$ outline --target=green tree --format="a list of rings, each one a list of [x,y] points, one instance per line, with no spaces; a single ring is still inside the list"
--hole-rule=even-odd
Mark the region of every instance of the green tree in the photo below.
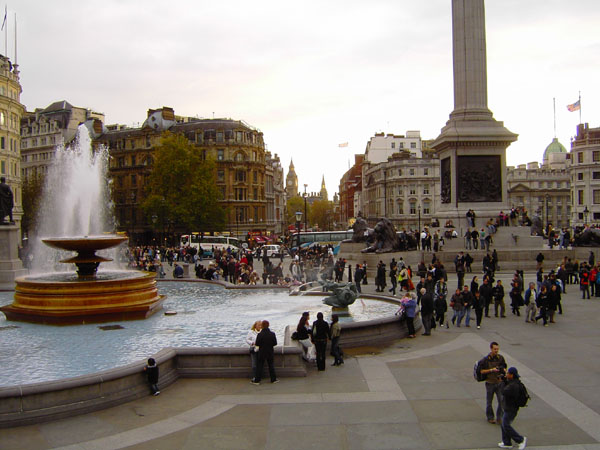
[[[31,234],[31,233],[36,226],[37,214],[45,180],[45,178],[41,175],[26,177],[22,184],[22,199],[23,215],[21,225],[23,233]]]
[[[212,160],[203,160],[195,148],[183,135],[166,133],[162,136],[161,144],[156,150],[154,156],[154,162],[147,187],[147,196],[142,205],[143,209],[149,220],[154,216],[158,217],[157,223],[167,223],[172,220],[176,227],[190,232],[195,231],[221,231],[225,225],[226,211],[217,203],[220,198],[220,192],[216,184],[216,163]]]
[[[287,225],[296,225],[296,219],[295,215],[297,211],[302,212],[302,224],[305,221],[304,212],[305,205],[303,197],[296,196],[291,198],[287,200]],[[307,202],[306,206],[308,215],[307,222],[310,217],[310,206]]]
[[[320,230],[331,230],[333,227],[333,222],[334,218],[333,211],[333,202],[326,200],[316,200],[312,205],[311,210],[309,214],[309,219],[311,223],[314,226],[318,225]]]

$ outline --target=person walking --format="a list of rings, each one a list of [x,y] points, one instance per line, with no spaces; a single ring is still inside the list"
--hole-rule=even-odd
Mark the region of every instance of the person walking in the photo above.
[[[431,336],[431,331],[433,319],[434,305],[433,293],[429,292],[423,287],[420,292],[421,292],[421,318],[424,329],[423,336]]]
[[[448,292],[447,288],[447,284],[444,278],[440,278],[435,285],[434,294],[435,297],[434,306],[436,316],[435,318],[437,323],[438,321],[441,328],[446,323],[446,328],[450,328],[448,322],[446,318],[447,306],[447,296]]]
[[[486,376],[485,382],[486,390],[486,416],[489,423],[495,423],[500,424],[503,416],[502,395],[502,376],[504,375],[507,365],[505,359],[499,352],[500,347],[498,343],[494,341],[490,343],[490,352],[483,362],[481,373]],[[496,413],[496,419],[494,419],[493,398],[495,394],[497,404]]]
[[[359,294],[361,294],[362,293],[361,286],[364,274],[363,270],[359,264],[356,264],[356,268],[355,270],[354,277],[355,285]]]
[[[461,322],[464,316],[464,305],[462,297],[461,290],[457,288],[454,294],[451,299],[450,304],[454,312],[451,320],[453,325],[457,322],[457,327],[461,327]]]
[[[525,323],[535,322],[536,312],[537,295],[536,287],[536,283],[530,281],[528,288],[525,293],[524,303],[526,307],[525,314]]]
[[[473,294],[469,290],[468,286],[464,284],[463,290],[461,293],[462,300],[464,307],[465,326],[470,328],[470,317],[471,309],[473,305]]]
[[[393,259],[391,264],[390,262],[390,270],[389,274],[391,285],[392,286],[389,290],[392,294],[394,296],[396,295],[397,283],[397,278],[398,274],[397,269],[397,265]]]
[[[504,299],[505,293],[502,284],[501,280],[497,280],[497,285],[493,289],[493,293],[495,312],[495,317],[498,317],[498,309],[500,309],[501,318],[505,318],[505,304]]]
[[[547,311],[549,303],[549,296],[547,286],[548,285],[542,284],[541,289],[537,297],[536,301],[536,305],[539,311],[539,315],[535,319],[535,324],[541,317],[544,326],[548,326],[547,323]]]
[[[493,294],[493,288],[490,283],[490,278],[484,276],[483,283],[479,289],[484,308],[485,317],[489,317],[489,306],[492,300]]]
[[[323,318],[323,313],[319,312],[317,315],[317,320],[313,322],[312,329],[312,339],[316,349],[316,353],[317,367],[320,372],[325,370],[327,339],[330,337],[330,331],[328,323]]]
[[[512,441],[518,444],[518,449],[522,450],[526,448],[527,438],[521,435],[513,428],[512,424],[516,417],[519,409],[519,405],[518,400],[521,395],[521,391],[522,387],[519,378],[518,370],[514,367],[510,367],[506,374],[506,379],[502,384],[502,401],[504,410],[501,423],[502,441],[497,445],[501,448],[512,448]]]
[[[274,364],[274,348],[277,344],[277,339],[275,333],[270,330],[268,320],[263,320],[262,323],[261,330],[256,339],[255,344],[259,349],[258,352],[258,357],[257,366],[254,378],[251,383],[255,385],[259,385],[261,380],[263,368],[266,360],[268,366],[271,383],[276,383],[280,380],[277,379]]]
[[[331,337],[331,353],[334,358],[334,362],[331,366],[338,366],[344,364],[342,351],[339,345],[339,341],[341,333],[341,327],[339,323],[339,316],[336,314],[332,314],[332,322],[330,327]]]
[[[481,296],[481,294],[479,291],[475,291],[475,293],[473,296],[473,308],[475,311],[476,317],[476,321],[477,329],[480,329],[482,321],[484,308],[484,300]]]

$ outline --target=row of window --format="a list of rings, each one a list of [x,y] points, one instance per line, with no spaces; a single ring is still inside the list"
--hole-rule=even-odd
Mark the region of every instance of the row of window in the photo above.
[[[0,95],[3,96],[8,96],[13,99],[18,100],[18,92],[12,89],[7,89],[4,85],[0,86]]]
[[[417,147],[417,143],[415,142],[410,142],[410,148],[412,149],[416,149]],[[397,148],[400,149],[404,149],[404,142],[399,142]],[[391,142],[391,148],[394,149],[396,148],[395,142]]]
[[[238,143],[249,143],[254,144],[259,143],[258,135],[252,132],[248,132],[229,130],[219,130],[209,129],[204,131],[200,131],[196,133],[196,143],[201,144],[212,141],[219,143],[222,143],[226,141],[232,141]]]
[[[0,174],[3,175],[13,176],[17,176],[19,171],[18,164],[18,163],[12,161],[0,160]]]
[[[600,151],[592,151],[592,161],[595,162],[600,162]],[[577,155],[577,162],[580,163],[584,163],[584,152],[578,152]]]
[[[394,176],[396,172],[394,169],[390,169],[385,171],[385,178],[389,178]],[[409,168],[406,173],[410,176],[415,176],[417,173],[417,169],[413,168]],[[422,175],[425,176],[429,176],[430,174],[429,168],[423,168],[423,171]],[[399,176],[403,176],[403,169],[401,168],[397,170],[397,175]]]
[[[6,126],[8,125],[10,129],[17,130],[19,129],[19,119],[17,115],[13,113],[8,114],[6,111],[0,110],[0,126]]]
[[[18,151],[18,141],[17,139],[9,138],[7,139],[7,138],[3,136],[1,137],[0,138],[0,149],[2,150],[6,150],[7,145],[7,141],[8,141],[9,145],[9,151],[15,153],[19,152]]]
[[[45,152],[41,153],[36,153],[28,155],[22,155],[21,157],[21,161],[25,163],[28,162],[33,162],[51,160],[54,158],[54,152]]]

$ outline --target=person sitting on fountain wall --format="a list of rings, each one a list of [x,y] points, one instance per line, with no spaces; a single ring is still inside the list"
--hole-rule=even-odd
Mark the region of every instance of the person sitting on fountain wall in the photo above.
[[[5,177],[0,177],[0,223],[5,223],[4,219],[7,215],[9,218],[9,223],[13,223],[13,219],[12,210],[14,206],[14,200],[12,191],[10,187],[6,182]]]
[[[175,263],[175,267],[173,271],[173,277],[176,278],[183,278],[184,274],[183,268],[179,265]]]
[[[147,379],[151,389],[152,395],[156,396],[160,394],[160,390],[159,390],[157,385],[159,377],[159,369],[156,363],[154,358],[149,358],[147,362],[148,364],[144,368],[145,373],[146,371]]]

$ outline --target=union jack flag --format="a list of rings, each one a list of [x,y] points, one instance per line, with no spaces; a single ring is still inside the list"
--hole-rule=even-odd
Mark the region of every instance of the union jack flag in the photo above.
[[[579,110],[580,110],[580,100],[578,100],[578,101],[572,104],[567,105],[567,107],[568,111],[573,112]]]

